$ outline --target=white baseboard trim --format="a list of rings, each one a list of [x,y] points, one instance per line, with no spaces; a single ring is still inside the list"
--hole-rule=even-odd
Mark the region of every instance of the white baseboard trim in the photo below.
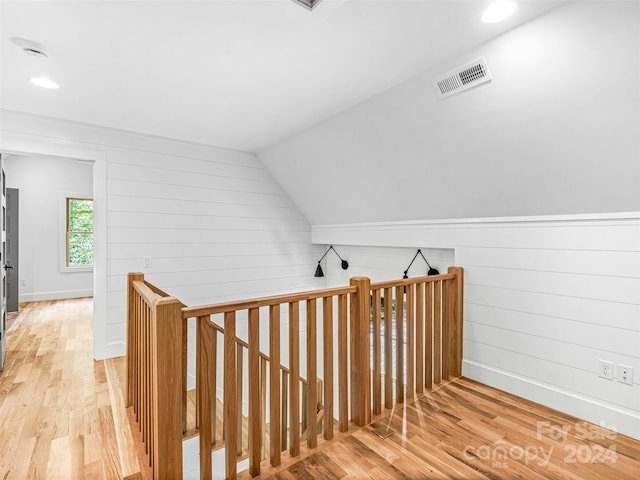
[[[28,302],[41,301],[65,299],[88,297],[93,297],[93,289],[84,289],[82,290],[69,290],[65,291],[43,292],[39,292],[27,294],[19,294],[19,303]]]
[[[466,377],[557,410],[598,425],[603,425],[620,433],[640,440],[640,412],[627,409],[572,392],[566,391],[554,386],[543,383],[470,360],[463,360],[462,374]]]
[[[99,340],[94,337],[94,360],[104,360],[106,359],[124,356],[126,355],[126,345],[124,341],[113,342],[109,343],[102,343],[98,344]]]

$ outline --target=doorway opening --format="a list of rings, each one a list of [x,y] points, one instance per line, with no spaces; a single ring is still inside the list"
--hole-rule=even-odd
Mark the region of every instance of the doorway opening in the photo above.
[[[64,158],[54,158],[32,155],[9,155],[4,158],[7,186],[19,192],[19,223],[19,239],[19,254],[12,270],[19,272],[10,280],[14,283],[8,290],[19,288],[19,303],[87,297],[93,297],[93,163]],[[70,265],[69,258],[77,262]]]
[[[94,344],[93,348],[94,358],[98,360],[116,356],[121,349],[121,345],[109,343],[107,332],[107,251],[106,218],[106,154],[102,151],[84,148],[80,146],[64,146],[53,140],[24,136],[17,138],[8,134],[2,138],[2,148],[0,152],[4,158],[9,155],[35,156],[51,160],[63,159],[85,163],[92,171],[92,190],[94,202],[94,262],[92,275],[93,297],[93,320],[92,325]]]

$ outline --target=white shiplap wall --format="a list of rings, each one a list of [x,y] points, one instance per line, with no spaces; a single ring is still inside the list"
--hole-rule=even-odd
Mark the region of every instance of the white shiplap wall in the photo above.
[[[132,271],[143,271],[148,280],[177,297],[188,305],[193,305],[323,287],[324,281],[313,277],[314,268],[323,248],[311,245],[309,224],[255,155],[61,121],[2,110],[2,148],[14,151],[69,152],[69,156],[91,157],[94,150],[98,159],[104,158],[104,165],[94,169],[96,209],[105,208],[106,249],[103,269],[97,268],[95,307],[95,351],[98,358],[124,354],[126,291],[126,273]],[[152,268],[143,268],[143,257],[151,257]]]
[[[534,217],[320,226],[312,226],[313,242],[323,244],[390,246],[392,251],[401,246],[418,245],[435,248],[454,248],[455,264],[465,267],[464,375],[597,423],[603,423],[636,438],[640,438],[640,215],[633,213],[591,216]],[[633,386],[598,377],[600,358],[634,367]]]

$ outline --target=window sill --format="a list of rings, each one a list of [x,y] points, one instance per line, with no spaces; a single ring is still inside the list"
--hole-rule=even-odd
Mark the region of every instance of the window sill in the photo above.
[[[61,268],[60,273],[80,273],[93,272],[93,266],[82,266],[80,267],[63,267]]]

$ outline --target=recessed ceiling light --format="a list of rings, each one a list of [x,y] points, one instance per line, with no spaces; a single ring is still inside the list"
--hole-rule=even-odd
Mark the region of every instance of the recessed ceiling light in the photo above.
[[[30,79],[31,83],[40,87],[48,89],[58,89],[59,85],[51,80],[47,78],[43,77],[34,77]]]
[[[481,20],[485,23],[497,23],[507,18],[513,14],[517,7],[515,2],[508,0],[500,0],[492,3],[489,6],[482,14]]]

